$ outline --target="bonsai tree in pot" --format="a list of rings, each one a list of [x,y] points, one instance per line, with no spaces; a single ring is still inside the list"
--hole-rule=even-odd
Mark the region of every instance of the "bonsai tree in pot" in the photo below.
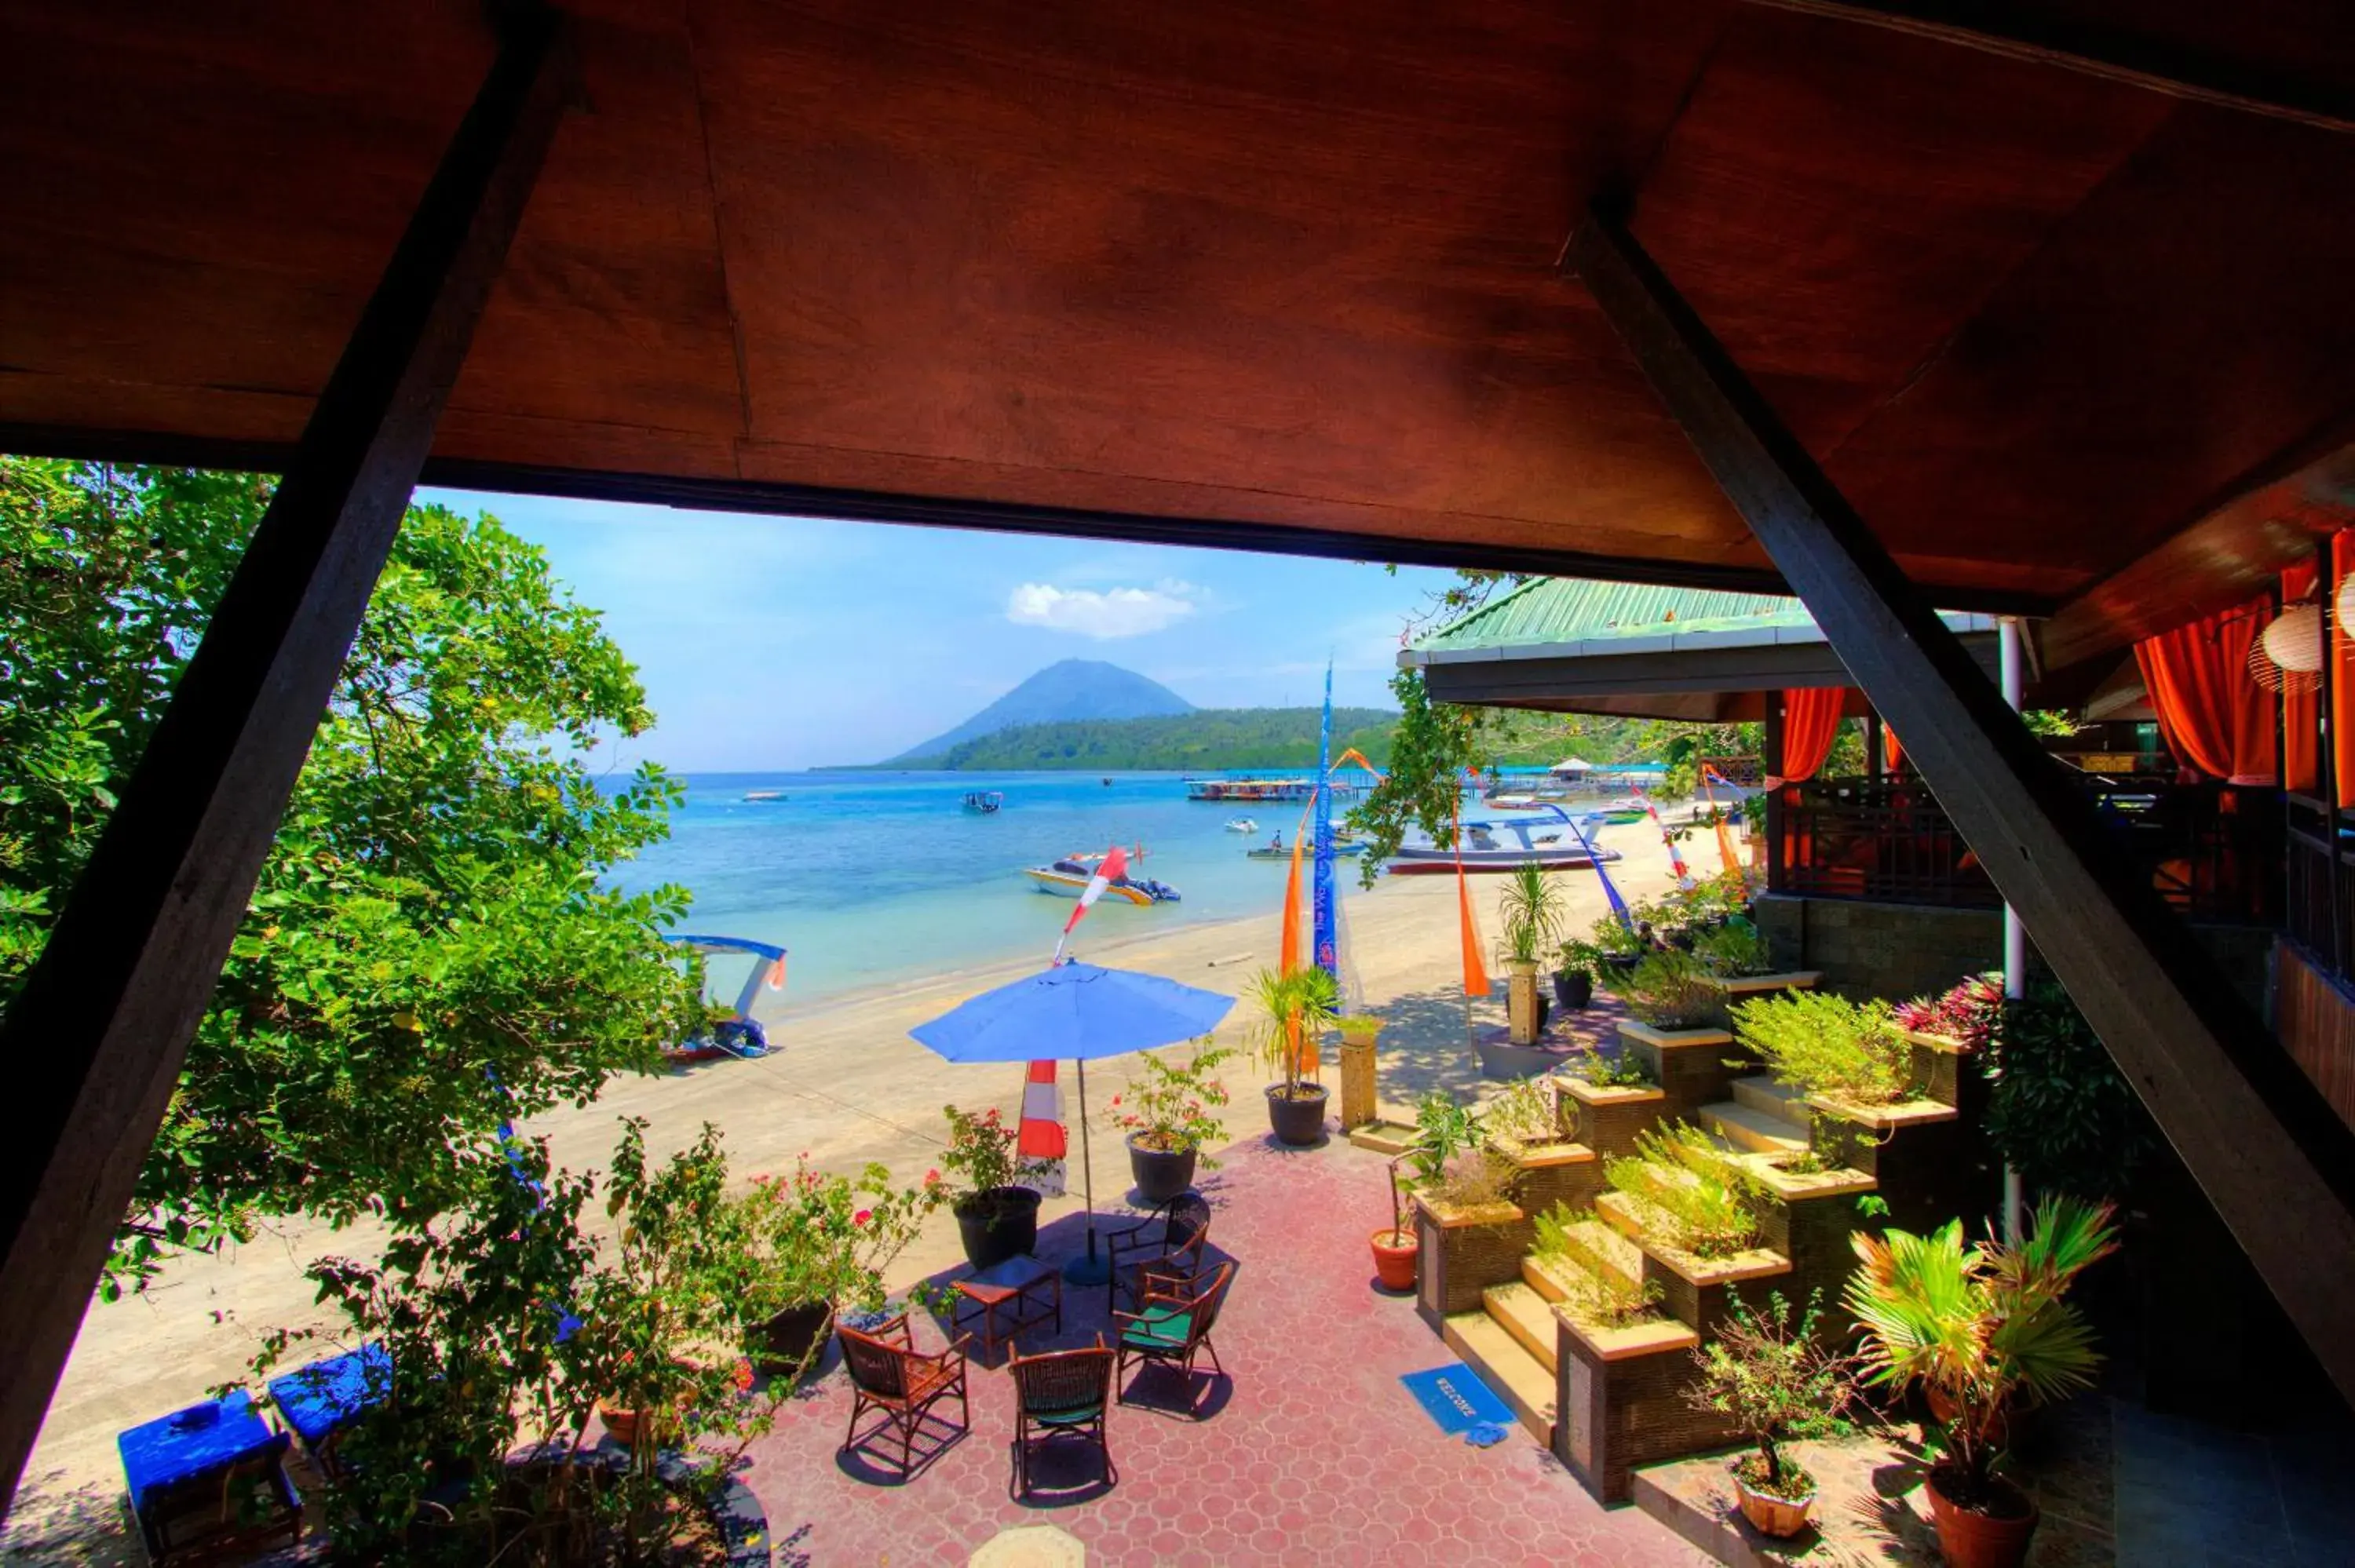
[[[1535,1044],[1544,1022],[1537,982],[1541,959],[1558,943],[1564,914],[1564,896],[1539,862],[1531,858],[1516,865],[1503,890],[1499,903],[1508,979],[1508,1014],[1511,1043],[1524,1046]]]
[[[1300,1148],[1322,1140],[1327,1090],[1306,1074],[1306,1042],[1331,1028],[1338,1017],[1338,991],[1333,975],[1319,967],[1307,966],[1286,974],[1263,968],[1245,988],[1259,1014],[1254,1035],[1262,1059],[1284,1075],[1266,1089],[1272,1129],[1279,1142]]]
[[[2090,1386],[2099,1358],[2083,1318],[2062,1297],[2080,1274],[2115,1249],[2113,1206],[2050,1195],[2038,1202],[2030,1227],[2015,1246],[1991,1240],[1966,1246],[1959,1219],[1923,1237],[1893,1229],[1879,1239],[1859,1232],[1851,1239],[1863,1266],[1849,1282],[1846,1300],[1865,1330],[1863,1358],[1873,1383],[1901,1389],[1918,1380],[1947,1412],[1934,1437],[1940,1457],[1928,1474],[1928,1491],[1942,1552],[1955,1568],[2014,1568],[2024,1560],[2039,1515],[2034,1500],[1998,1473],[2014,1402],[2046,1403]]]
[[[813,1171],[804,1155],[789,1175],[753,1177],[753,1190],[738,1201],[738,1219],[753,1255],[751,1275],[740,1295],[746,1352],[763,1372],[798,1377],[822,1343],[837,1311],[869,1312],[884,1302],[883,1272],[917,1234],[925,1218],[948,1199],[941,1171],[932,1171],[920,1187],[894,1187],[886,1166],[870,1162],[858,1178]]]
[[[1197,1167],[1216,1170],[1219,1162],[1202,1150],[1225,1137],[1225,1127],[1214,1111],[1229,1103],[1228,1090],[1210,1072],[1234,1054],[1231,1049],[1213,1047],[1205,1039],[1183,1064],[1150,1053],[1142,1056],[1143,1075],[1112,1100],[1122,1126],[1131,1129],[1126,1139],[1135,1183],[1141,1198],[1149,1204],[1165,1203],[1192,1187]]]
[[[996,1107],[974,1115],[953,1106],[943,1107],[952,1133],[942,1164],[963,1181],[952,1189],[952,1204],[967,1259],[975,1269],[985,1269],[1035,1248],[1039,1192],[1016,1183],[1041,1169],[1041,1162],[1025,1160],[1017,1153],[1018,1128],[1007,1125]]]
[[[1731,1298],[1728,1317],[1712,1340],[1692,1352],[1701,1376],[1684,1393],[1692,1408],[1728,1418],[1756,1447],[1731,1465],[1740,1510],[1753,1526],[1770,1537],[1789,1538],[1805,1530],[1817,1488],[1814,1478],[1780,1446],[1786,1440],[1827,1433],[1855,1395],[1851,1362],[1824,1351],[1815,1338],[1819,1319],[1819,1293],[1812,1295],[1795,1325],[1788,1304],[1779,1292],[1768,1294],[1764,1311],[1753,1310],[1735,1291]]]

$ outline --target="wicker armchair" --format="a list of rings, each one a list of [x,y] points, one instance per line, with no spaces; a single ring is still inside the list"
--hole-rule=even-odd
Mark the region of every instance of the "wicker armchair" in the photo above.
[[[954,1393],[960,1406],[960,1418],[952,1425],[959,1436],[970,1426],[964,1349],[971,1336],[962,1336],[943,1351],[930,1354],[916,1351],[908,1317],[904,1313],[866,1332],[841,1326],[837,1330],[855,1396],[847,1439],[838,1452],[847,1454],[889,1428],[898,1430],[900,1439],[902,1473],[912,1474],[912,1448],[917,1430],[932,1406]],[[880,1409],[886,1415],[864,1437],[858,1434],[858,1422],[868,1409]]]
[[[1204,1275],[1190,1279],[1146,1272],[1141,1311],[1131,1313],[1116,1310],[1112,1314],[1120,1330],[1115,1380],[1124,1375],[1129,1360],[1178,1365],[1190,1380],[1199,1353],[1208,1351],[1218,1375],[1226,1375],[1209,1338],[1237,1266],[1229,1261]]]
[[[1135,1301],[1144,1288],[1141,1277],[1147,1272],[1190,1278],[1200,1271],[1211,1215],[1210,1206],[1201,1194],[1190,1189],[1151,1211],[1140,1223],[1109,1234],[1108,1308],[1118,1308],[1124,1297]]]
[[[1018,1397],[1014,1493],[1018,1500],[1029,1490],[1028,1459],[1032,1445],[1065,1433],[1091,1439],[1102,1455],[1105,1484],[1117,1484],[1117,1471],[1109,1452],[1106,1423],[1116,1368],[1115,1353],[1098,1334],[1094,1348],[1051,1352],[1028,1357],[1015,1354],[1008,1366]]]

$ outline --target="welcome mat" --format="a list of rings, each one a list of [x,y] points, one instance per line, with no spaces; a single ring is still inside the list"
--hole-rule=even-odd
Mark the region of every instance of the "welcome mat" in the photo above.
[[[1402,1375],[1401,1381],[1423,1409],[1446,1434],[1461,1434],[1480,1424],[1510,1424],[1516,1419],[1510,1408],[1465,1364],[1458,1361],[1425,1371]]]

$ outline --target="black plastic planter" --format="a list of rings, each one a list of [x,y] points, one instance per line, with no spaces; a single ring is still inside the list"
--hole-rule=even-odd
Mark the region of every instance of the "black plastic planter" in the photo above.
[[[1266,1092],[1272,1129],[1278,1142],[1294,1147],[1308,1147],[1323,1141],[1327,1093],[1322,1085],[1282,1086],[1270,1086]]]
[[[998,1187],[963,1199],[954,1206],[964,1248],[969,1263],[978,1271],[1035,1250],[1040,1194],[1028,1188]]]
[[[1146,1204],[1159,1204],[1178,1196],[1192,1186],[1198,1160],[1198,1149],[1190,1145],[1174,1152],[1139,1146],[1137,1139],[1142,1134],[1131,1134],[1127,1140],[1134,1181],[1140,1199]]]

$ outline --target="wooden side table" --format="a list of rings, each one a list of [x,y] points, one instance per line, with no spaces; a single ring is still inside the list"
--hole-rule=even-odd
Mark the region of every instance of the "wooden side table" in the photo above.
[[[1033,1256],[1018,1256],[952,1283],[961,1300],[952,1314],[952,1333],[977,1319],[985,1357],[995,1357],[1001,1343],[1011,1340],[1023,1330],[1043,1323],[1051,1314],[1057,1333],[1061,1331],[1060,1272]]]

